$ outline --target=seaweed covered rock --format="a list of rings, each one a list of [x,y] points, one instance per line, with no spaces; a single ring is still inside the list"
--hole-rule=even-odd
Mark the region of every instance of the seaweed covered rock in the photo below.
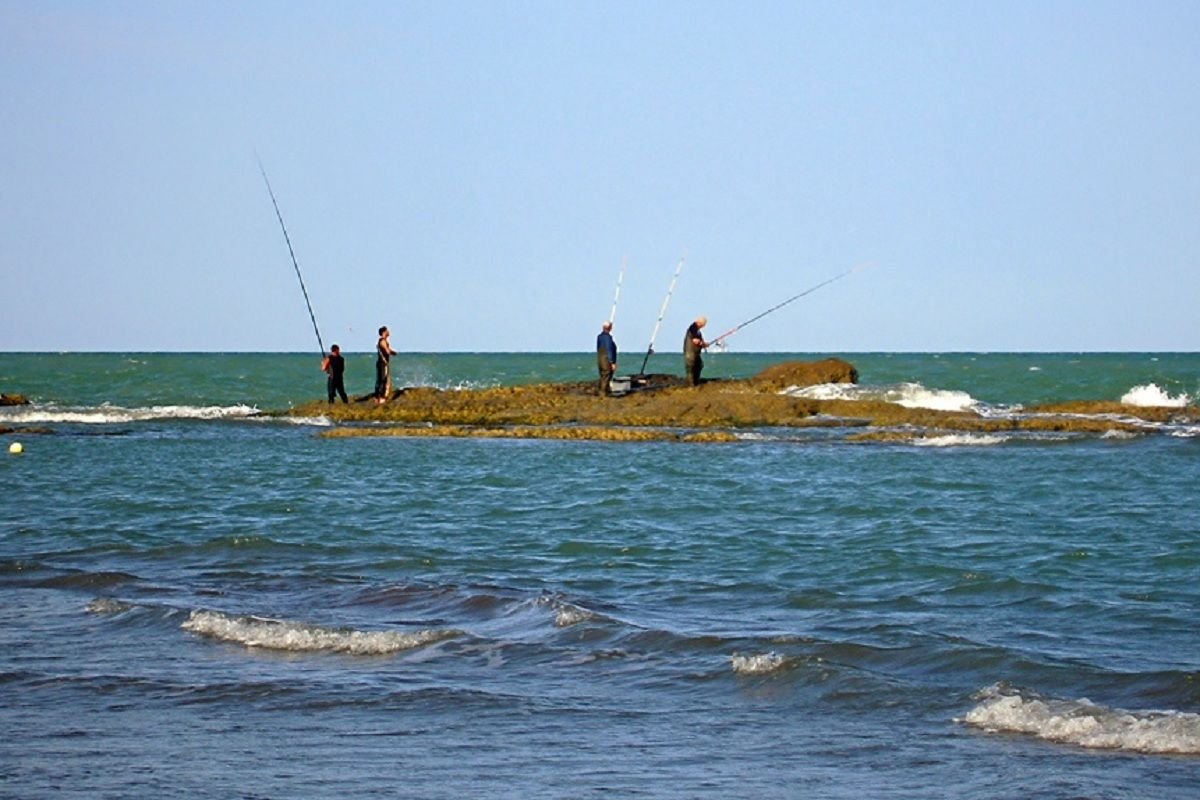
[[[858,375],[854,365],[835,357],[814,362],[806,362],[792,361],[779,363],[766,368],[749,380],[757,388],[767,390],[780,390],[792,387],[801,387],[834,383],[857,383]]]
[[[29,401],[25,396],[18,394],[10,394],[0,393],[0,406],[9,406],[28,405]]]

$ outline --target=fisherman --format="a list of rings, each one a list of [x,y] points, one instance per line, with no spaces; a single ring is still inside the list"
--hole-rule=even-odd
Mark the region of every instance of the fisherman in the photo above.
[[[328,355],[323,359],[322,370],[327,373],[327,386],[328,400],[330,404],[335,403],[335,397],[339,395],[344,403],[349,403],[344,384],[344,373],[345,365],[344,358],[340,353],[340,349],[337,344],[333,344]]]
[[[611,381],[617,367],[617,348],[614,340],[611,335],[612,321],[605,321],[602,325],[602,329],[596,340],[597,361],[599,376],[598,390],[601,396],[611,395]]]
[[[701,351],[709,346],[701,334],[701,330],[707,323],[706,316],[700,316],[688,327],[683,344],[683,350],[685,369],[687,380],[689,386],[697,386],[700,382],[700,377],[703,366]]]
[[[390,369],[390,356],[397,354],[391,347],[389,341],[390,333],[386,325],[378,329],[379,337],[377,344],[376,379],[374,397],[376,403],[383,404],[390,399],[392,388]]]

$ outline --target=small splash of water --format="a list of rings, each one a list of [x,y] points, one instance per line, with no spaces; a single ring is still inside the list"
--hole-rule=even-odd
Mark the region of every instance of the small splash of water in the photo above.
[[[1151,383],[1133,387],[1121,397],[1121,404],[1143,407],[1167,407],[1182,408],[1187,406],[1191,399],[1185,392],[1172,397],[1167,391],[1156,384]]]
[[[569,627],[579,623],[593,619],[593,614],[584,609],[567,605],[557,609],[555,616],[555,627]]]
[[[736,654],[731,657],[731,666],[734,673],[742,675],[759,675],[773,673],[783,668],[786,663],[785,657],[775,652],[768,652],[751,655],[742,655]]]
[[[995,684],[984,689],[975,696],[980,703],[959,721],[992,732],[1024,733],[1049,741],[1089,748],[1160,754],[1200,755],[1200,715],[1173,711],[1134,712],[1097,705],[1085,699],[1073,700],[1049,699],[1002,684]]]

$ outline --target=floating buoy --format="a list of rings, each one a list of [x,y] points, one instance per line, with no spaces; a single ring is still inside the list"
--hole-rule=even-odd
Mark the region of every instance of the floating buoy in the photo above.
[[[8,452],[15,455],[23,453],[23,445],[19,442],[14,442],[9,445]]]

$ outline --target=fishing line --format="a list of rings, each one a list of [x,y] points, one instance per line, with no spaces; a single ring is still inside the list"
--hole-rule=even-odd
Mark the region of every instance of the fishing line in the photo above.
[[[660,328],[673,292],[686,258],[686,251],[681,257],[678,263],[670,283],[650,339],[649,345],[642,364],[639,374],[644,376],[647,363],[650,356],[654,351],[654,343]]]
[[[326,353],[312,306],[284,221],[278,204],[261,159],[256,154],[256,158],[285,239],[300,286],[319,346],[323,358]]]
[[[725,339],[752,323],[817,290],[864,268],[869,265],[859,265],[825,280],[771,307],[740,324],[721,334],[709,343],[710,347],[717,346]]]

